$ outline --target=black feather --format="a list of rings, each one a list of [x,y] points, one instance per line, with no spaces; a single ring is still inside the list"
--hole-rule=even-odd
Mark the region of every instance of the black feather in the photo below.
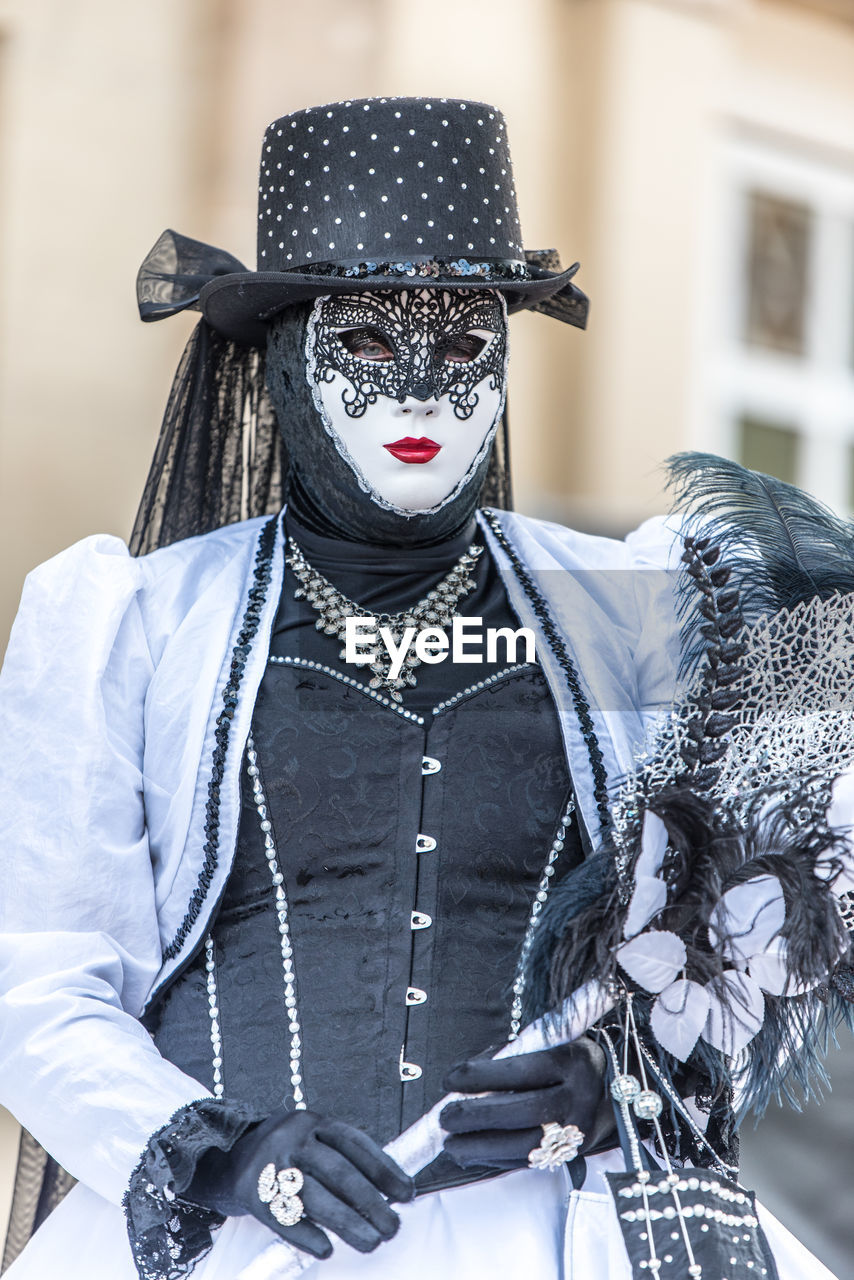
[[[535,931],[525,970],[524,1019],[528,1021],[546,1014],[560,1003],[587,979],[614,969],[612,949],[621,928],[620,896],[613,851],[607,844],[553,885]]]
[[[668,459],[668,486],[675,496],[674,511],[685,517],[690,531],[697,537],[710,538],[719,548],[741,594],[741,607],[747,622],[813,598],[854,592],[854,523],[840,517],[808,493],[774,477],[749,470],[732,461],[711,454],[682,453]]]

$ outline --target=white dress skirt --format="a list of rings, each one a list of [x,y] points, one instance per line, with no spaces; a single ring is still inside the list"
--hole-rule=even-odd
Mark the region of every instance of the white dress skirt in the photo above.
[[[369,1255],[358,1254],[340,1241],[328,1261],[314,1262],[286,1247],[255,1218],[231,1218],[215,1233],[213,1249],[192,1269],[192,1280],[288,1280],[298,1274],[305,1280],[632,1280],[613,1203],[601,1175],[604,1170],[624,1167],[618,1151],[588,1160],[588,1176],[582,1191],[572,1190],[564,1171],[519,1170],[489,1181],[427,1195],[397,1209],[403,1221],[396,1237]],[[5,1280],[139,1280],[128,1242],[122,1210],[79,1184],[53,1213],[5,1275]],[[777,1265],[780,1280],[835,1280],[834,1275],[804,1248],[769,1212],[759,1205],[759,1215]]]

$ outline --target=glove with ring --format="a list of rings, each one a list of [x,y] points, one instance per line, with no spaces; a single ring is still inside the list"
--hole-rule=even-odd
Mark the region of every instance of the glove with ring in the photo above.
[[[605,1087],[607,1067],[604,1051],[592,1038],[583,1036],[570,1043],[527,1054],[497,1058],[480,1056],[453,1067],[445,1077],[444,1086],[448,1091],[488,1096],[466,1098],[449,1103],[441,1112],[440,1123],[448,1135],[443,1149],[463,1168],[482,1166],[504,1170],[531,1167],[555,1168],[579,1153],[588,1154],[615,1144],[616,1132],[612,1106]]]
[[[352,1126],[305,1111],[289,1112],[279,1110],[243,1135],[229,1152],[210,1150],[201,1159],[184,1198],[228,1216],[252,1214],[288,1242],[322,1260],[333,1252],[324,1226],[360,1252],[369,1252],[395,1235],[400,1223],[388,1201],[408,1202],[414,1194],[414,1182],[371,1138]]]

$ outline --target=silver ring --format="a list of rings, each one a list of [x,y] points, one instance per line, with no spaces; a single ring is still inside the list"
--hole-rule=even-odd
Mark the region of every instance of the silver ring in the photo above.
[[[260,1201],[268,1206],[273,1217],[281,1226],[293,1226],[305,1216],[304,1206],[299,1194],[304,1184],[304,1177],[301,1171],[295,1167],[277,1170],[274,1163],[270,1162],[262,1170],[258,1178],[257,1191]]]
[[[528,1166],[537,1169],[546,1169],[552,1171],[575,1158],[584,1140],[585,1135],[576,1125],[562,1126],[553,1121],[542,1125],[543,1137],[539,1145],[528,1153]]]

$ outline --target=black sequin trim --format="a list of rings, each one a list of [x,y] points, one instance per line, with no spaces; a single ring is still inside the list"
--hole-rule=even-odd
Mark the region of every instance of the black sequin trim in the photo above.
[[[611,818],[608,803],[608,783],[604,760],[595,729],[589,705],[581,686],[578,674],[543,596],[536,586],[492,511],[484,509],[483,515],[500,546],[508,558],[515,574],[523,588],[540,623],[544,634],[564,673],[587,748],[594,784],[594,797],[602,825],[602,834],[610,830]]]
[[[263,527],[258,539],[253,584],[249,591],[247,605],[233,650],[229,678],[222,693],[222,709],[216,720],[215,743],[206,810],[203,851],[205,856],[197,885],[192,895],[183,920],[173,939],[163,951],[164,963],[178,955],[202,909],[218,862],[220,789],[224,774],[231,724],[238,702],[241,680],[258,628],[272,574],[272,561],[278,518],[273,516]]]
[[[452,278],[457,279],[472,277],[488,280],[529,280],[542,278],[532,271],[526,262],[518,260],[496,260],[471,262],[464,258],[453,260],[431,259],[420,260],[386,261],[365,261],[348,264],[326,263],[305,264],[295,269],[298,273],[330,277],[355,278],[380,276],[393,277],[411,277],[436,280]]]

